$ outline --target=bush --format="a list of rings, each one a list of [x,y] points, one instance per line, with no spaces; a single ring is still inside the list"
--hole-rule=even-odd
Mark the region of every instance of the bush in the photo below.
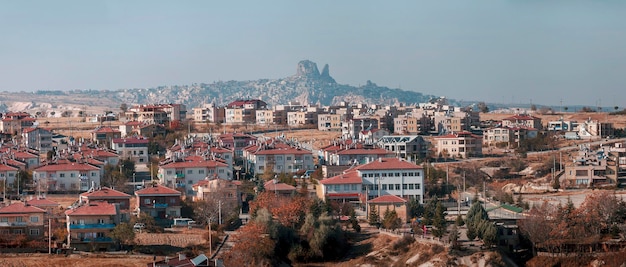
[[[393,242],[391,246],[391,249],[395,251],[405,252],[408,251],[409,247],[415,240],[413,237],[407,236],[403,236],[403,237]]]

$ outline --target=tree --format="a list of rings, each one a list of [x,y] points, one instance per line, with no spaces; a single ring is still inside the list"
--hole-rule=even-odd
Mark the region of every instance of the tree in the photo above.
[[[441,238],[446,232],[447,223],[445,217],[445,208],[444,208],[442,203],[438,201],[434,215],[433,222],[433,235],[436,237]]]
[[[412,198],[408,201],[407,205],[408,213],[409,218],[419,218],[424,212],[424,207],[419,202],[416,198]]]
[[[252,221],[239,231],[237,237],[237,241],[231,250],[226,255],[224,260],[225,266],[271,266],[271,259],[274,254],[274,251],[276,243],[268,234],[268,230],[266,226]]]
[[[120,106],[120,109],[122,113],[125,113],[128,109],[128,107],[126,103],[122,103]]]
[[[476,236],[480,237],[479,232],[479,226],[482,220],[489,220],[488,214],[484,209],[480,202],[478,200],[476,196],[472,205],[468,211],[466,216],[465,223],[467,226],[467,235],[470,240],[473,240]]]
[[[448,236],[448,240],[451,244],[453,248],[457,248],[458,246],[458,240],[460,236],[460,233],[458,229],[457,225],[453,225]]]
[[[461,227],[461,226],[465,225],[465,223],[463,219],[461,214],[459,214],[456,219],[455,224],[457,226]]]
[[[141,212],[138,217],[135,217],[131,219],[131,225],[133,225],[136,223],[140,223],[144,224],[145,228],[144,229],[148,232],[161,232],[159,227],[157,226],[155,218],[148,214],[149,213]]]
[[[535,104],[532,104],[530,108],[531,111],[537,111],[537,108]]]
[[[477,104],[477,108],[478,108],[480,112],[484,113],[488,113],[489,112],[489,108],[485,102],[480,102]]]
[[[383,220],[383,227],[386,229],[394,230],[400,227],[401,223],[401,219],[398,216],[396,211],[395,210],[391,210],[391,211],[387,208],[384,213]]]
[[[135,233],[132,226],[129,223],[123,222],[118,225],[114,227],[112,231],[109,234],[110,237],[116,240],[123,246],[129,245],[133,243],[135,238]]]
[[[377,208],[375,207],[370,206],[369,219],[369,225],[379,225],[380,223],[380,216],[377,211]]]

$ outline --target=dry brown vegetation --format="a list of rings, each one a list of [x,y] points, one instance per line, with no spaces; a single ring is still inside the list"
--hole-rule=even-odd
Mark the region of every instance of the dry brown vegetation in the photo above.
[[[83,255],[73,254],[68,256],[40,254],[2,254],[0,261],[0,266],[7,267],[21,267],[25,266],[36,267],[66,267],[70,266],[83,267],[103,267],[107,266],[118,267],[125,267],[146,266],[146,264],[152,262],[154,256],[136,255]],[[158,257],[157,260],[162,260],[163,257]]]

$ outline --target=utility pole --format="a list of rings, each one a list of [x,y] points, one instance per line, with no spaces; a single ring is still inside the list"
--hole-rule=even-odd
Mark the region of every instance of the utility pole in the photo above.
[[[218,221],[221,226],[222,223],[221,208],[221,200],[218,200]]]
[[[209,237],[209,247],[210,253],[209,257],[213,256],[212,255],[212,240],[211,223],[211,219],[209,216],[208,221],[208,225],[209,233],[208,231]]]
[[[48,243],[49,249],[48,254],[51,254],[51,237],[52,233],[51,232],[51,220],[49,217],[48,224]]]

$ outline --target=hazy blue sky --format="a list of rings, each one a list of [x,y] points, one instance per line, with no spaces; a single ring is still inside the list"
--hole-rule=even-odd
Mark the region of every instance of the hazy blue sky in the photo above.
[[[31,91],[43,89],[118,89],[232,80],[251,80],[261,78],[280,78],[294,74],[298,60],[309,59],[317,63],[320,68],[328,62],[331,74],[339,83],[361,85],[368,79],[378,84],[463,100],[544,104],[583,105],[626,106],[626,1],[552,1],[530,0],[488,1],[222,1],[63,1],[0,1],[0,91]]]

